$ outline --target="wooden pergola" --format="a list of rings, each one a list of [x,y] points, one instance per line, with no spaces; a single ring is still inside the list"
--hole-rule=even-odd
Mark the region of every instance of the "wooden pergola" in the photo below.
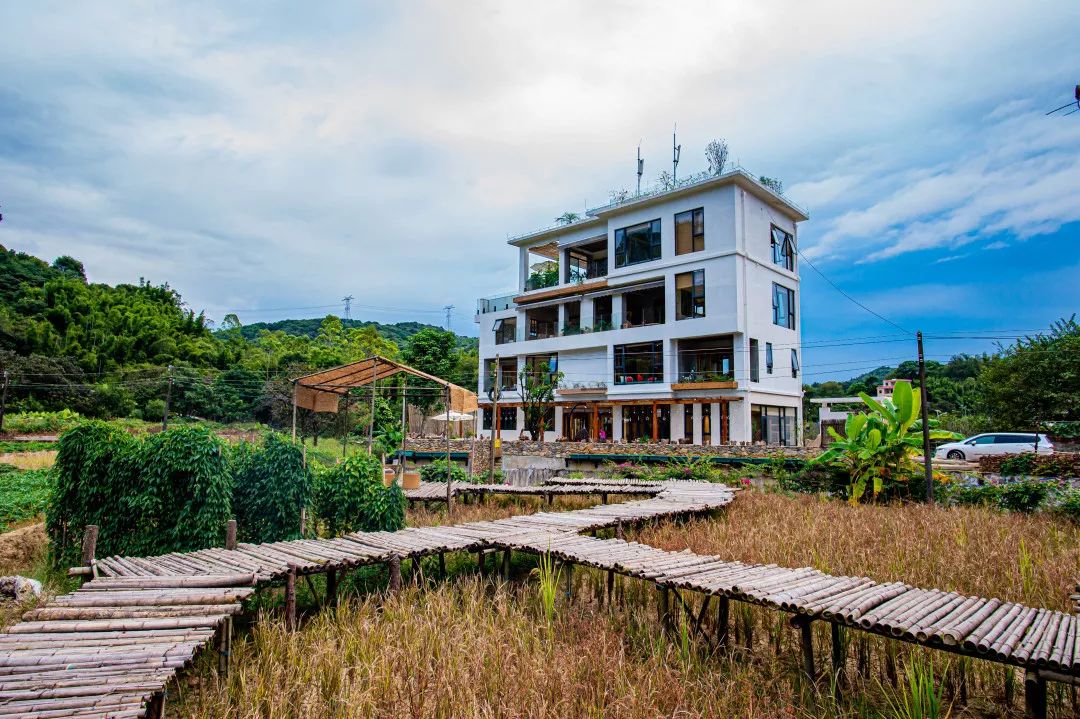
[[[409,366],[375,355],[359,361],[299,377],[293,380],[292,425],[292,440],[296,439],[297,408],[302,407],[314,412],[338,413],[341,399],[349,396],[351,390],[371,386],[371,415],[369,421],[368,451],[372,449],[375,407],[375,386],[378,381],[403,374],[434,383],[443,389],[443,399],[446,409],[464,413],[474,413],[478,407],[477,395],[471,391],[440,378]],[[451,500],[449,420],[443,424],[446,446],[448,512]],[[403,436],[406,429],[403,423]],[[403,409],[405,404],[403,393]]]

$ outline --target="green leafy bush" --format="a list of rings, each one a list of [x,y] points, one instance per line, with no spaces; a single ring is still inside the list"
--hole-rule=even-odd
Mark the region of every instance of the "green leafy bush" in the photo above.
[[[142,412],[142,419],[149,422],[160,422],[164,417],[166,406],[164,400],[159,398],[148,400]]]
[[[795,472],[786,472],[777,480],[780,488],[786,491],[815,494],[825,494],[846,499],[849,482],[849,478],[847,472],[840,468],[832,465],[808,463]]]
[[[1080,455],[1069,453],[1059,453],[1051,455],[1037,455],[1033,452],[1000,456],[988,456],[980,458],[980,469],[1009,476],[1066,477],[1080,477]]]
[[[445,459],[437,459],[430,463],[420,467],[421,480],[427,482],[445,482],[447,477],[447,464]],[[464,468],[452,462],[450,472],[452,481],[459,482],[470,482],[472,480]],[[486,482],[486,475],[482,480]]]
[[[404,527],[406,498],[400,486],[395,483],[385,487],[382,480],[382,463],[376,457],[360,452],[349,457],[337,465],[319,470],[315,478],[314,505],[317,518],[324,523],[328,532],[335,535],[356,531],[395,531]]]
[[[1003,485],[1000,489],[999,506],[1003,509],[1016,512],[1029,513],[1039,508],[1047,498],[1051,485],[1045,481],[1037,480],[1026,480],[1018,482],[1013,482]]]
[[[258,543],[300,538],[301,510],[311,501],[312,477],[310,470],[304,466],[303,452],[300,446],[279,433],[269,432],[264,435],[261,446],[243,442],[233,448],[232,459],[234,483],[232,504],[238,525],[238,534],[243,540]]]
[[[232,485],[230,469],[225,458],[224,443],[207,429],[200,427],[180,427],[146,437],[137,444],[137,451],[122,458],[116,469],[117,473],[128,478],[128,486],[134,488],[129,500],[138,517],[136,529],[129,541],[130,551],[139,554],[152,554],[201,549],[221,544],[225,525],[232,515],[231,503]]]
[[[20,471],[9,465],[0,465],[4,469],[0,473],[0,531],[6,531],[10,525],[33,518],[44,512],[47,505],[50,492],[51,472],[46,469]]]
[[[88,524],[99,525],[98,556],[117,554],[151,554],[191,550],[220,545],[226,520],[231,516],[231,477],[220,440],[204,428],[185,427],[138,439],[106,423],[95,421],[82,424],[60,436],[56,465],[56,486],[45,516],[55,561],[72,565],[78,560],[83,529]]]
[[[1080,523],[1080,490],[1070,489],[1063,494],[1062,499],[1056,510],[1061,514],[1074,522]]]

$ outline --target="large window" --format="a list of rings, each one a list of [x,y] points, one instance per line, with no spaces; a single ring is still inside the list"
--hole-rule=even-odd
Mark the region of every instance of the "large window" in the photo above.
[[[622,345],[614,347],[615,384],[625,384],[658,383],[663,381],[663,342],[658,341],[646,343]]]
[[[628,227],[617,229],[615,233],[615,266],[620,267],[660,259],[661,255],[661,221],[658,219]]]
[[[749,339],[749,359],[750,381],[755,382],[760,381],[759,343],[757,339]]]
[[[497,320],[494,325],[495,344],[504,344],[516,341],[516,318],[508,318]]]
[[[517,430],[518,417],[518,413],[516,408],[499,407],[500,421],[500,431],[513,430]]]
[[[702,207],[694,210],[680,213],[675,215],[675,233],[676,243],[675,254],[679,255],[704,250],[704,211]]]
[[[781,266],[790,271],[794,271],[794,245],[793,238],[791,234],[775,226],[771,227],[771,241],[772,257],[774,264]]]
[[[696,270],[694,271],[675,275],[676,307],[676,320],[705,316],[705,295],[704,270]]]
[[[790,329],[795,329],[795,291],[778,284],[773,283],[773,296],[772,300],[773,318],[773,324]]]
[[[794,446],[797,440],[797,409],[793,407],[784,407],[760,405],[751,405],[751,417],[752,441],[765,443],[771,445]]]
[[[734,379],[734,348],[733,338],[730,335],[678,340],[679,382],[700,382],[730,380]]]

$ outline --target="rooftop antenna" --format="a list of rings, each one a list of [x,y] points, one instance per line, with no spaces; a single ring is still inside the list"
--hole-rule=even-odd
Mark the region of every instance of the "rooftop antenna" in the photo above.
[[[443,307],[446,313],[446,328],[448,332],[451,328],[451,319],[452,311],[455,305],[449,304]]]
[[[344,318],[348,321],[351,317],[351,301],[355,298],[351,295],[345,297],[341,300],[344,304]]]
[[[639,139],[639,143],[637,147],[637,161],[636,165],[637,183],[637,195],[640,195],[641,187],[641,181],[644,170],[644,161],[641,156],[640,145],[641,141]]]
[[[673,183],[677,175],[677,167],[680,159],[681,149],[681,145],[677,144],[676,136],[677,134],[677,125],[676,123],[673,133],[673,168],[672,177]]]
[[[1080,111],[1080,83],[1074,87],[1074,100],[1045,114],[1047,115],[1051,115],[1064,109],[1069,108],[1075,105],[1075,109],[1073,109],[1068,112],[1064,113],[1064,115],[1070,115]]]

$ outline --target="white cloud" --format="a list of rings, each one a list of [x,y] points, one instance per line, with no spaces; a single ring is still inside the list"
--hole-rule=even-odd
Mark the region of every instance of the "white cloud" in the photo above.
[[[51,256],[66,253],[82,257],[96,280],[168,279],[194,305],[217,315],[234,308],[320,305],[350,293],[362,304],[433,308],[452,302],[461,309],[456,329],[473,331],[469,313],[476,295],[504,289],[515,280],[513,253],[502,243],[506,235],[546,224],[563,211],[605,201],[609,188],[632,186],[634,147],[642,137],[647,180],[669,165],[671,126],[677,121],[684,150],[680,172],[701,169],[705,142],[725,135],[736,159],[756,172],[785,178],[792,197],[814,211],[801,239],[813,254],[879,261],[926,248],[956,248],[1001,232],[1024,237],[1078,218],[1069,193],[1080,185],[1079,124],[1039,116],[1080,56],[1070,32],[1080,18],[1076,3],[1048,3],[1038,14],[1011,2],[918,2],[852,7],[846,4],[700,2],[684,4],[455,4],[363,5],[326,3],[297,13],[282,7],[253,14],[219,5],[167,3],[121,10],[99,5],[4,5],[0,25],[20,28],[0,45],[0,188],[5,215],[0,241]]]

